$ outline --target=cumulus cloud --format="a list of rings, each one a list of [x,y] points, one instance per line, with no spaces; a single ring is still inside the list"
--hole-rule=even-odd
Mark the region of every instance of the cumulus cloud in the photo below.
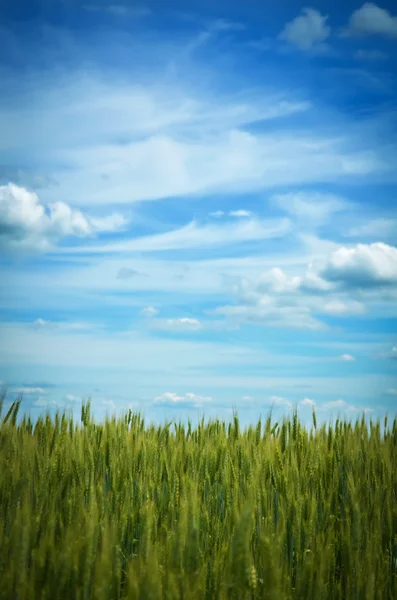
[[[302,51],[308,51],[325,42],[331,34],[331,29],[327,24],[328,16],[322,14],[318,11],[312,8],[304,8],[301,15],[298,16],[290,22],[286,24],[278,38],[295,46]]]
[[[309,293],[317,294],[318,293],[322,294],[331,291],[334,285],[326,281],[315,272],[313,270],[310,264],[308,269],[301,281],[300,286],[301,291]]]
[[[389,37],[397,37],[397,16],[393,16],[388,10],[384,9],[373,3],[365,3],[357,10],[352,13],[347,30],[345,31],[345,35],[381,35]]]
[[[66,237],[81,237],[93,236],[96,232],[115,231],[126,224],[126,220],[120,215],[115,214],[97,219],[88,217],[78,210],[74,210],[64,202],[52,202],[45,206],[41,204],[37,194],[10,182],[9,184],[0,186],[0,247],[6,250],[21,249],[39,251],[45,251],[51,249],[57,242]]]
[[[397,284],[397,248],[380,242],[368,245],[359,244],[354,248],[350,248],[342,247],[332,253],[320,273],[322,277],[330,282],[335,282],[347,288],[373,288]]]
[[[223,316],[234,324],[253,323],[268,326],[305,328],[310,329],[327,329],[327,325],[317,318],[322,315],[341,317],[366,314],[377,303],[393,302],[397,291],[397,249],[382,243],[376,243],[369,245],[359,244],[353,247],[339,247],[314,264],[309,264],[305,273],[290,275],[277,267],[264,272],[254,280],[243,277],[230,277],[224,279],[226,289],[234,298],[234,304],[219,306],[210,312]]]
[[[262,293],[264,292],[283,293],[296,292],[300,285],[302,279],[298,276],[291,277],[287,275],[279,268],[273,268],[260,276],[257,288],[257,290]]]
[[[203,396],[197,395],[193,393],[186,393],[182,395],[177,394],[172,392],[167,392],[153,399],[153,404],[169,406],[174,406],[190,408],[199,408],[208,403],[212,403],[212,397],[207,396]]]

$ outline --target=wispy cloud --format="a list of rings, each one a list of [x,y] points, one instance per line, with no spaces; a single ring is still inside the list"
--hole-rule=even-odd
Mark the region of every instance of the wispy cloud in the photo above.
[[[374,409],[369,407],[361,408],[351,404],[349,404],[345,401],[341,399],[332,401],[322,404],[320,408],[322,410],[331,410],[329,411],[338,410],[344,412],[366,412],[364,413],[374,412]]]
[[[90,4],[85,4],[83,7],[84,10],[91,12],[98,13],[102,13],[116,17],[123,18],[127,18],[140,19],[145,17],[150,16],[152,11],[146,6],[127,6],[123,4],[104,5]]]
[[[89,323],[79,322],[75,322],[49,321],[42,318],[37,318],[31,325],[32,328],[40,331],[41,330],[51,331],[55,330],[70,331],[78,332],[81,331],[83,332],[92,329],[93,325]]]
[[[228,222],[220,224],[200,224],[194,221],[178,229],[164,233],[146,236],[126,241],[104,244],[98,246],[90,245],[66,248],[61,251],[68,253],[107,253],[130,252],[152,252],[164,250],[170,250],[194,248],[211,248],[235,243],[284,237],[291,229],[291,220],[284,218],[279,219],[246,219],[236,222]]]
[[[247,210],[241,209],[237,210],[230,211],[229,215],[232,217],[239,218],[247,218],[252,216],[252,212]]]
[[[141,273],[135,269],[128,267],[123,267],[121,268],[120,268],[117,274],[117,279],[126,280],[141,275]]]
[[[391,218],[381,217],[371,219],[359,225],[356,225],[348,229],[345,233],[346,237],[359,238],[361,242],[365,239],[369,238],[374,242],[381,240],[383,241],[392,240],[397,238],[397,218],[389,217]]]
[[[14,391],[19,394],[28,395],[45,394],[46,392],[43,388],[37,387],[23,387],[21,388],[16,388]]]
[[[337,214],[354,208],[353,204],[335,195],[310,191],[301,191],[299,192],[290,192],[286,194],[275,195],[272,199],[273,203],[279,207],[285,212],[299,221],[300,225],[305,224],[309,227],[319,226],[327,223],[330,218],[335,218]]]
[[[383,61],[388,59],[390,57],[386,53],[376,49],[371,50],[361,49],[354,52],[354,58],[365,61]]]

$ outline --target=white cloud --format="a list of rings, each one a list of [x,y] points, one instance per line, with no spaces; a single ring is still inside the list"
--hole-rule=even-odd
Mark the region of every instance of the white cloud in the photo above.
[[[344,408],[347,408],[348,406],[346,402],[344,400],[340,399],[339,400],[333,401],[331,401],[322,405],[322,408],[325,409]],[[351,406],[350,408],[354,409],[355,408]]]
[[[32,324],[34,328],[40,329],[51,326],[51,323],[41,318],[37,318]]]
[[[158,314],[159,311],[153,307],[152,306],[148,306],[141,310],[141,314],[146,317],[153,317]]]
[[[37,318],[31,325],[34,329],[41,330],[55,330],[59,329],[67,331],[86,331],[91,329],[92,325],[88,323],[78,322],[59,322],[47,321],[41,318]]]
[[[292,408],[292,404],[288,399],[275,395],[273,395],[268,398],[270,404],[277,406],[286,406],[290,408]]]
[[[354,300],[350,300],[342,301],[338,299],[333,299],[322,304],[318,306],[318,311],[322,314],[327,314],[333,316],[339,316],[360,315],[365,313],[366,309],[365,305],[359,302]]]
[[[229,216],[239,218],[244,218],[251,217],[253,212],[242,209],[238,209],[240,210],[234,210],[229,212]]]
[[[342,356],[341,354],[340,360],[346,362],[354,362],[355,360],[354,356],[353,356],[349,354],[343,354]]]
[[[319,276],[313,271],[310,265],[300,284],[300,288],[303,292],[314,293],[322,293],[332,291],[333,287],[332,283],[327,282]]]
[[[266,292],[281,293],[296,292],[301,283],[301,278],[297,276],[290,277],[283,272],[280,268],[272,268],[272,269],[262,274],[259,279],[257,289],[260,293]]]
[[[52,407],[54,408],[58,408],[62,406],[62,403],[58,401],[40,397],[34,402],[33,406],[37,407],[48,408]]]
[[[363,224],[349,228],[345,234],[346,237],[365,238],[376,238],[374,241],[381,239],[384,241],[390,238],[396,238],[397,230],[397,218],[389,218],[379,217]]]
[[[385,395],[390,396],[397,396],[397,388],[390,388],[386,390]]]
[[[66,394],[65,399],[69,402],[75,403],[82,402],[82,397],[77,396],[72,394]]]
[[[357,10],[353,12],[350,18],[348,28],[345,34],[350,35],[382,35],[390,37],[397,37],[397,16],[393,16],[388,10],[384,9],[373,3],[365,3]]]
[[[129,220],[126,216],[119,213],[114,213],[104,217],[98,217],[89,219],[93,229],[99,233],[106,232],[111,233],[121,231],[125,229],[129,225]]]
[[[304,398],[300,403],[300,405],[305,406],[315,407],[316,406],[316,402],[313,400],[308,398]]]
[[[308,51],[325,42],[330,35],[331,29],[326,23],[329,17],[323,14],[312,8],[303,8],[301,14],[290,22],[286,24],[283,30],[279,36],[279,39],[286,41],[303,51]]]
[[[197,395],[193,393],[186,393],[182,395],[177,394],[172,392],[166,392],[161,395],[154,398],[153,403],[154,404],[164,405],[169,406],[174,406],[199,408],[208,403],[212,403],[212,398],[208,396],[203,396]]]
[[[291,231],[291,223],[288,218],[280,219],[246,219],[242,221],[201,225],[193,221],[183,227],[164,233],[145,236],[131,240],[94,246],[88,245],[63,249],[62,252],[73,253],[140,252],[152,252],[164,250],[195,248],[208,248],[237,243],[283,237]]]
[[[242,399],[244,401],[249,402],[253,400],[253,397],[251,396],[243,396]]]
[[[326,326],[310,315],[310,309],[303,306],[277,306],[273,300],[268,302],[273,302],[273,306],[253,305],[233,305],[217,307],[213,312],[218,315],[222,315],[238,323],[248,323],[270,327],[280,327],[315,330],[325,330]]]
[[[338,409],[342,410],[346,412],[363,412],[365,413],[374,412],[374,409],[368,407],[362,408],[357,407],[351,404],[346,403],[344,400],[340,399],[339,400],[333,401],[326,403],[321,406],[321,410],[331,410]]]
[[[335,213],[347,210],[354,205],[337,196],[330,194],[314,192],[291,192],[289,193],[276,195],[272,197],[272,201],[284,211],[295,218],[302,224],[306,224],[311,227],[327,223],[331,216]]]
[[[202,47],[206,45],[218,36],[222,32],[238,31],[244,29],[244,25],[232,22],[225,19],[215,19],[189,43],[184,53],[188,55],[191,55]]]
[[[163,325],[160,322],[160,326],[170,330],[179,331],[196,331],[202,328],[202,325],[200,321],[194,318],[190,318],[184,317],[186,318],[182,318],[166,319]]]
[[[60,240],[65,237],[85,237],[94,235],[96,231],[115,231],[127,222],[120,215],[114,214],[109,217],[98,219],[91,219],[83,215],[80,211],[72,209],[64,202],[50,202],[47,207],[41,204],[36,193],[27,190],[12,183],[0,187],[0,247],[7,249],[21,249],[39,251],[49,250]]]
[[[41,394],[46,394],[45,390],[39,387],[21,387],[23,388],[18,388],[14,391],[20,394],[28,395]]]
[[[359,244],[354,248],[341,247],[332,253],[325,266],[321,270],[320,275],[325,279],[331,282],[341,284],[347,288],[367,288],[397,284],[397,248],[379,242],[368,245],[363,244]]]
[[[226,213],[223,211],[219,210],[212,212],[209,213],[209,216],[213,218],[220,218],[224,216],[227,216],[235,218],[248,218],[253,216],[253,215],[252,211],[250,211],[243,209],[235,209],[237,210],[232,210]]]

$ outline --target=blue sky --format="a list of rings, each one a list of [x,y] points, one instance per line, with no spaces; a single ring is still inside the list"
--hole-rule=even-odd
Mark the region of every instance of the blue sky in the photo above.
[[[245,424],[272,410],[277,417],[298,404],[303,419],[309,419],[313,405],[324,420],[340,414],[353,419],[364,410],[376,418],[396,411],[397,395],[397,11],[391,3],[319,2],[309,5],[292,2],[269,6],[254,1],[113,3],[66,1],[9,2],[2,6],[0,70],[0,381],[7,385],[9,399],[22,392],[24,408],[34,415],[61,407],[79,412],[81,399],[91,396],[96,416],[130,407],[142,410],[149,419],[229,416],[235,406]]]

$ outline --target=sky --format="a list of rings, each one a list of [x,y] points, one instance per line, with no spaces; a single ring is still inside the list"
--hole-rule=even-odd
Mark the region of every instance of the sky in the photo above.
[[[7,402],[23,393],[22,409],[34,417],[46,411],[72,410],[78,417],[82,400],[91,398],[94,417],[138,409],[151,421],[215,418],[229,419],[236,408],[244,425],[272,412],[277,419],[297,408],[303,420],[309,420],[314,406],[320,419],[360,418],[364,410],[373,420],[397,411],[397,10],[393,3],[317,2],[313,4],[194,0],[149,0],[145,3],[91,0],[5,0],[0,10],[0,279],[0,384],[7,389]]]

